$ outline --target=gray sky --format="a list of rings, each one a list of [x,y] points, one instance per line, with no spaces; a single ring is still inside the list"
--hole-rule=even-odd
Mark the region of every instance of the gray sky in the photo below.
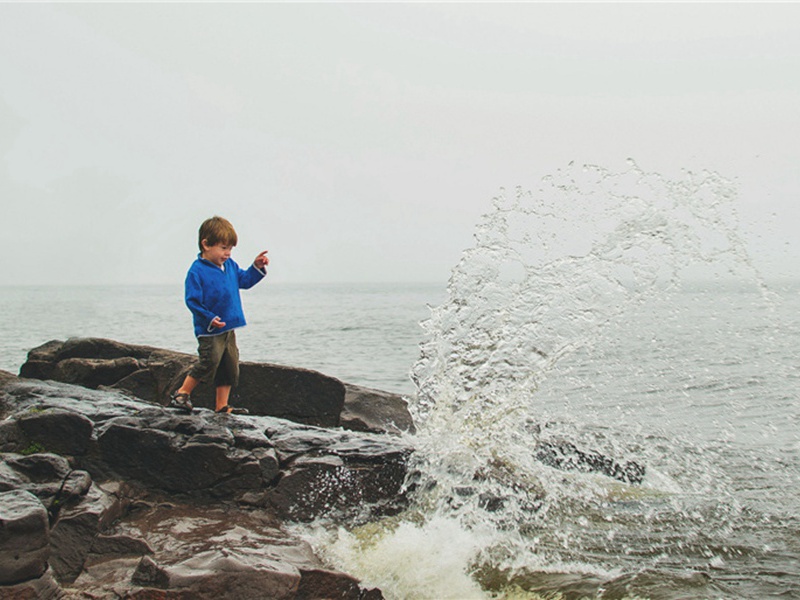
[[[474,225],[501,188],[534,188],[539,178],[573,160],[622,169],[630,156],[645,170],[677,177],[683,168],[715,170],[739,182],[739,214],[756,266],[770,277],[796,275],[800,259],[800,4],[182,4],[0,4],[0,198],[7,253],[0,265],[1,283],[180,283],[196,251],[196,229],[204,218],[217,213],[232,220],[241,238],[234,258],[245,264],[261,249],[269,249],[274,281],[445,281],[464,248],[471,245]]]

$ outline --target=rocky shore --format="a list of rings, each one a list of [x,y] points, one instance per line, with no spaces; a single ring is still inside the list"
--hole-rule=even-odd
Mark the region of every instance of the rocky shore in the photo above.
[[[31,351],[18,376],[0,373],[0,598],[139,598],[222,599],[383,598],[379,589],[364,589],[354,577],[327,569],[306,543],[286,531],[285,523],[325,518],[348,525],[402,510],[405,502],[403,485],[410,448],[397,434],[414,429],[404,398],[397,395],[350,385],[312,371],[273,365],[244,363],[236,403],[251,410],[248,416],[215,415],[210,389],[200,389],[193,395],[196,411],[187,415],[166,407],[169,393],[176,388],[195,358],[191,355],[102,339],[75,339],[49,342]]]
[[[200,386],[193,395],[194,410],[190,415],[168,406],[169,393],[176,389],[195,360],[194,355],[97,338],[52,341],[30,351],[17,376],[0,370],[0,599],[254,599],[383,599],[380,589],[366,589],[352,576],[327,568],[308,544],[291,533],[287,524],[325,519],[336,525],[352,526],[405,510],[409,459],[413,450],[403,433],[415,432],[406,400],[399,395],[352,385],[310,370],[267,364],[241,363],[241,383],[231,403],[250,409],[248,416],[218,415],[213,410],[213,390]],[[632,485],[641,481],[646,469],[633,461],[622,462],[564,441],[542,442],[532,435],[531,452],[536,459],[555,469],[600,473]],[[481,493],[479,506],[490,512],[502,510],[506,499]],[[497,473],[475,473],[475,482],[506,475],[499,467]],[[459,495],[480,493],[478,485],[458,490]],[[537,511],[541,498],[534,498],[530,508]]]

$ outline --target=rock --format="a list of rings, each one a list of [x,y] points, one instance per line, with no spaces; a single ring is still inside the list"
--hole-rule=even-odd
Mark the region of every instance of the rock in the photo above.
[[[4,600],[59,600],[66,597],[64,592],[52,575],[49,570],[40,577],[32,579],[13,585],[4,586],[0,587],[0,597]]]
[[[413,423],[405,401],[401,396],[357,386],[346,386],[339,380],[314,371],[271,364],[242,362],[240,366],[240,382],[231,403],[248,409],[251,414],[276,417],[321,427],[336,427],[340,425],[352,430],[385,433],[413,432]],[[196,360],[194,355],[145,346],[127,344],[100,338],[74,338],[63,342],[54,340],[31,350],[19,373],[22,377],[72,383],[93,389],[113,388],[154,404],[167,405],[172,392],[178,388]],[[192,401],[196,407],[213,408],[215,403],[213,386],[202,384],[193,392]]]
[[[99,533],[108,526],[122,512],[119,505],[120,499],[108,494],[97,486],[91,486],[86,495],[76,504],[63,508],[51,530],[50,542],[52,554],[50,560],[50,565],[57,580],[62,583],[71,583],[78,577]]]
[[[241,363],[240,383],[236,392],[238,396],[236,403],[255,414],[272,416],[296,422],[323,427],[335,427],[339,425],[341,412],[344,405],[345,391],[344,384],[338,380],[307,369],[300,369],[275,365],[251,363]]]
[[[123,357],[116,359],[68,358],[59,360],[49,378],[68,383],[74,383],[97,390],[98,386],[106,386],[111,385],[141,368],[137,360],[129,357]]]
[[[344,406],[341,416],[341,425],[348,430],[376,433],[384,433],[399,434],[404,432],[415,433],[415,428],[408,407],[407,401],[400,395],[345,383],[346,392]]]
[[[227,491],[262,487],[270,482],[262,480],[262,461],[266,461],[263,472],[271,479],[277,474],[268,466],[269,460],[265,453],[254,455],[252,451],[236,448],[234,435],[219,422],[227,417],[208,413],[187,415],[166,413],[163,409],[144,409],[137,417],[121,417],[111,420],[99,429],[98,444],[102,459],[117,473],[125,478],[132,478],[159,489],[175,492],[188,492],[213,489],[218,486]]]
[[[316,600],[322,598],[332,598],[346,600],[362,600],[364,592],[357,579],[334,572],[320,569],[301,571],[301,577],[300,584],[295,595],[295,600]],[[371,598],[375,600],[383,598],[382,594],[374,595],[374,590]]]
[[[59,597],[63,592],[54,579],[85,597],[168,598],[381,598],[380,590],[362,590],[354,577],[326,569],[308,545],[282,529],[281,519],[316,515],[365,517],[397,510],[402,501],[401,488],[410,447],[398,437],[322,428],[268,416],[228,416],[200,408],[189,415],[129,398],[118,390],[90,389],[65,383],[21,379],[7,382],[0,392],[0,403],[5,417],[0,428],[2,448],[31,451],[29,455],[7,452],[0,455],[0,490],[32,498],[39,513],[39,529],[48,533],[38,547],[42,555],[24,587],[0,584],[0,597],[48,597]],[[121,351],[119,345],[73,344],[68,353],[81,354],[98,346],[113,354]],[[40,358],[60,356],[60,345],[52,344],[34,354]],[[312,393],[323,376],[311,375],[307,389],[295,382],[294,389]],[[306,378],[305,371],[280,368],[282,377]],[[0,540],[0,552],[13,552],[18,540]],[[40,451],[45,442],[65,456]],[[333,419],[318,412],[311,420]],[[70,356],[63,360],[84,360],[83,356]],[[168,498],[154,502],[136,498]],[[135,488],[118,483],[128,479]]]
[[[8,384],[16,380],[17,378],[15,375],[7,371],[0,369],[0,392]]]
[[[283,474],[273,489],[265,495],[265,502],[282,517],[304,521],[335,513],[355,514],[371,505],[375,514],[388,514],[400,510],[404,505],[402,489],[411,448],[399,441],[372,434],[361,434],[312,428],[285,428],[267,431],[281,461]]]
[[[535,458],[546,465],[566,471],[591,472],[600,473],[626,483],[638,484],[642,482],[646,471],[645,467],[633,461],[628,461],[621,463],[597,451],[587,451],[581,450],[570,442],[562,440],[553,442],[539,442],[534,451]]]
[[[108,557],[141,556],[153,554],[153,550],[145,540],[127,535],[117,535],[99,534],[94,539],[90,550],[90,554],[105,557],[108,561]]]
[[[29,445],[34,444],[48,451],[68,455],[78,455],[86,453],[89,447],[93,426],[92,421],[86,417],[73,411],[52,408],[45,410],[32,410],[17,416],[17,422],[19,427]]]
[[[43,504],[30,492],[23,490],[12,490],[0,493],[0,585],[12,584],[40,577],[46,572],[50,551],[50,536],[47,512]]]
[[[88,474],[82,471],[73,471],[65,458],[54,454],[34,454],[27,456],[10,453],[0,454],[0,489],[9,490],[16,489],[28,491],[36,496],[53,519],[63,505],[86,493],[90,484]]]
[[[132,590],[129,597],[148,597],[145,590],[162,591],[160,597],[175,597],[241,600],[255,598],[296,599],[305,598],[326,598],[361,599],[365,592],[353,577],[325,569],[308,544],[289,536],[264,514],[227,507],[209,508],[201,516],[189,505],[157,505],[120,525],[120,530],[133,531],[144,537],[153,532],[159,532],[153,556],[141,557],[131,579],[142,590]],[[182,532],[179,540],[173,532]]]

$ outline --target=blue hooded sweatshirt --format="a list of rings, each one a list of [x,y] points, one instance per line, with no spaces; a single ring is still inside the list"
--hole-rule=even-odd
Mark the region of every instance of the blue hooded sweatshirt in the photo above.
[[[242,307],[239,289],[248,289],[260,281],[267,274],[252,265],[246,270],[241,269],[233,259],[227,259],[222,268],[203,258],[199,255],[190,268],[185,279],[185,302],[193,316],[194,330],[197,337],[219,334],[246,325]],[[209,324],[216,317],[227,324],[221,328],[214,328]]]

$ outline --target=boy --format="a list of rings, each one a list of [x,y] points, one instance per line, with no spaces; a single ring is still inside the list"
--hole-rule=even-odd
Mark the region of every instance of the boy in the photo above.
[[[193,316],[195,334],[198,340],[199,361],[192,368],[181,386],[171,397],[171,406],[192,412],[190,394],[201,381],[216,384],[216,412],[227,414],[247,414],[246,409],[228,406],[231,389],[238,383],[239,369],[239,358],[234,329],[245,325],[239,289],[248,289],[260,281],[266,274],[266,267],[269,263],[266,251],[261,252],[247,270],[242,270],[230,256],[232,248],[239,242],[237,235],[229,220],[215,216],[203,222],[199,230],[198,241],[200,253],[188,271],[185,282],[185,302]]]

